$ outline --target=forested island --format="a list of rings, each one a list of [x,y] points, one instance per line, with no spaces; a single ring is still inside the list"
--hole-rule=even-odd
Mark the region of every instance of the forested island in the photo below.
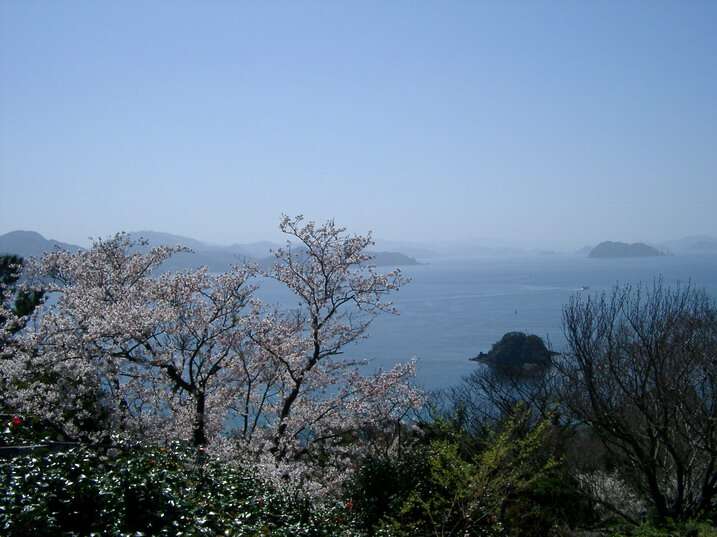
[[[621,242],[616,242],[606,241],[597,245],[589,252],[588,257],[595,258],[615,258],[638,257],[648,257],[663,256],[665,254],[656,248],[643,243],[634,243],[630,244]]]
[[[509,332],[502,337],[500,341],[494,344],[488,353],[481,352],[470,360],[487,364],[501,371],[523,374],[539,371],[543,371],[550,366],[552,357],[559,354],[549,350],[542,339],[536,335],[529,335],[522,332]]]

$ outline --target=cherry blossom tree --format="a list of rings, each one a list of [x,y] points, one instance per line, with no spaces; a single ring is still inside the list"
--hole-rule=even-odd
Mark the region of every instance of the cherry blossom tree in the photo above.
[[[291,218],[284,216],[279,228],[290,237],[285,246],[274,252],[275,263],[264,275],[282,283],[299,298],[299,307],[293,311],[266,315],[256,324],[249,337],[274,360],[277,370],[275,408],[276,416],[270,450],[281,460],[290,452],[295,456],[306,452],[308,445],[334,440],[363,425],[398,419],[420,404],[420,395],[408,382],[415,372],[415,363],[399,364],[391,370],[368,377],[362,376],[357,368],[365,362],[345,358],[344,353],[348,345],[364,337],[371,322],[379,312],[397,312],[387,297],[408,280],[397,270],[384,274],[377,274],[365,249],[373,243],[371,236],[349,235],[331,220],[320,226],[312,222],[304,222],[302,216]]]
[[[17,395],[22,405],[68,427],[69,434],[79,434],[77,425],[94,414],[106,414],[113,428],[137,431],[145,436],[188,437],[197,445],[207,444],[208,431],[219,432],[237,387],[232,362],[241,351],[243,311],[254,289],[248,282],[253,271],[240,267],[221,275],[211,275],[204,269],[157,276],[159,266],[181,248],[158,247],[143,253],[137,250],[138,244],[122,233],[107,240],[96,240],[89,250],[72,253],[60,251],[49,254],[34,265],[34,276],[48,280],[47,293],[57,296],[52,306],[39,317],[34,328],[22,336],[26,351],[21,369],[26,373],[39,370],[49,372],[45,379],[26,382]],[[67,415],[73,415],[72,423],[67,423]]]
[[[399,271],[377,274],[365,250],[372,242],[370,236],[351,236],[331,221],[321,226],[284,216],[280,228],[294,240],[276,252],[274,266],[262,274],[283,284],[301,300],[298,308],[285,311],[272,310],[255,298],[257,269],[240,265],[222,274],[211,274],[205,269],[160,274],[163,263],[184,247],[149,248],[123,234],[94,242],[89,249],[73,253],[57,250],[32,263],[30,272],[52,298],[16,338],[21,352],[0,366],[3,377],[15,379],[11,402],[17,410],[40,415],[61,426],[68,436],[97,438],[117,430],[160,441],[183,438],[197,446],[233,447],[233,452],[265,461],[269,467],[310,458],[318,449],[346,455],[344,436],[366,427],[380,427],[398,420],[421,403],[420,393],[409,384],[416,370],[413,361],[366,377],[360,370],[365,362],[344,356],[349,345],[365,336],[371,321],[382,312],[396,312],[387,297],[407,281]]]

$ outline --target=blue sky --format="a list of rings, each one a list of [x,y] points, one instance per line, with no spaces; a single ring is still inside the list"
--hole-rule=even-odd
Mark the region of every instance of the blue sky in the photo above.
[[[605,239],[658,241],[695,233],[717,233],[717,2],[282,2],[43,2],[8,0],[0,3],[0,230],[33,229],[51,237],[74,242],[120,230],[156,229],[218,242],[273,239],[281,212],[322,220],[331,217],[359,233],[371,229],[381,238],[410,240],[491,237],[533,245],[582,245]]]

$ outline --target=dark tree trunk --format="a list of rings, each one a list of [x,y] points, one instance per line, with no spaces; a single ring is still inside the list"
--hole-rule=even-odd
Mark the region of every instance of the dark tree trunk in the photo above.
[[[195,392],[196,410],[196,414],[193,435],[193,443],[195,447],[200,447],[206,445],[207,441],[205,430],[205,396],[204,392]]]

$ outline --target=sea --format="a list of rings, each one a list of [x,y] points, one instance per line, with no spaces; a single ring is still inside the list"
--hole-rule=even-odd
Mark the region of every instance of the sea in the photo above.
[[[517,257],[449,258],[422,260],[422,265],[401,267],[402,272],[412,280],[393,295],[392,300],[399,311],[398,315],[384,314],[377,317],[371,325],[366,338],[345,348],[345,357],[368,360],[366,371],[388,369],[398,362],[417,359],[416,384],[427,390],[437,390],[454,385],[480,365],[469,359],[487,350],[507,332],[520,331],[541,336],[558,352],[565,343],[562,325],[562,310],[573,295],[608,292],[618,284],[651,284],[660,277],[666,284],[683,284],[703,288],[717,300],[717,255],[682,255],[640,258],[602,259],[563,255],[534,255]],[[296,299],[274,285],[267,284],[259,292],[259,298],[287,307],[296,306]]]

